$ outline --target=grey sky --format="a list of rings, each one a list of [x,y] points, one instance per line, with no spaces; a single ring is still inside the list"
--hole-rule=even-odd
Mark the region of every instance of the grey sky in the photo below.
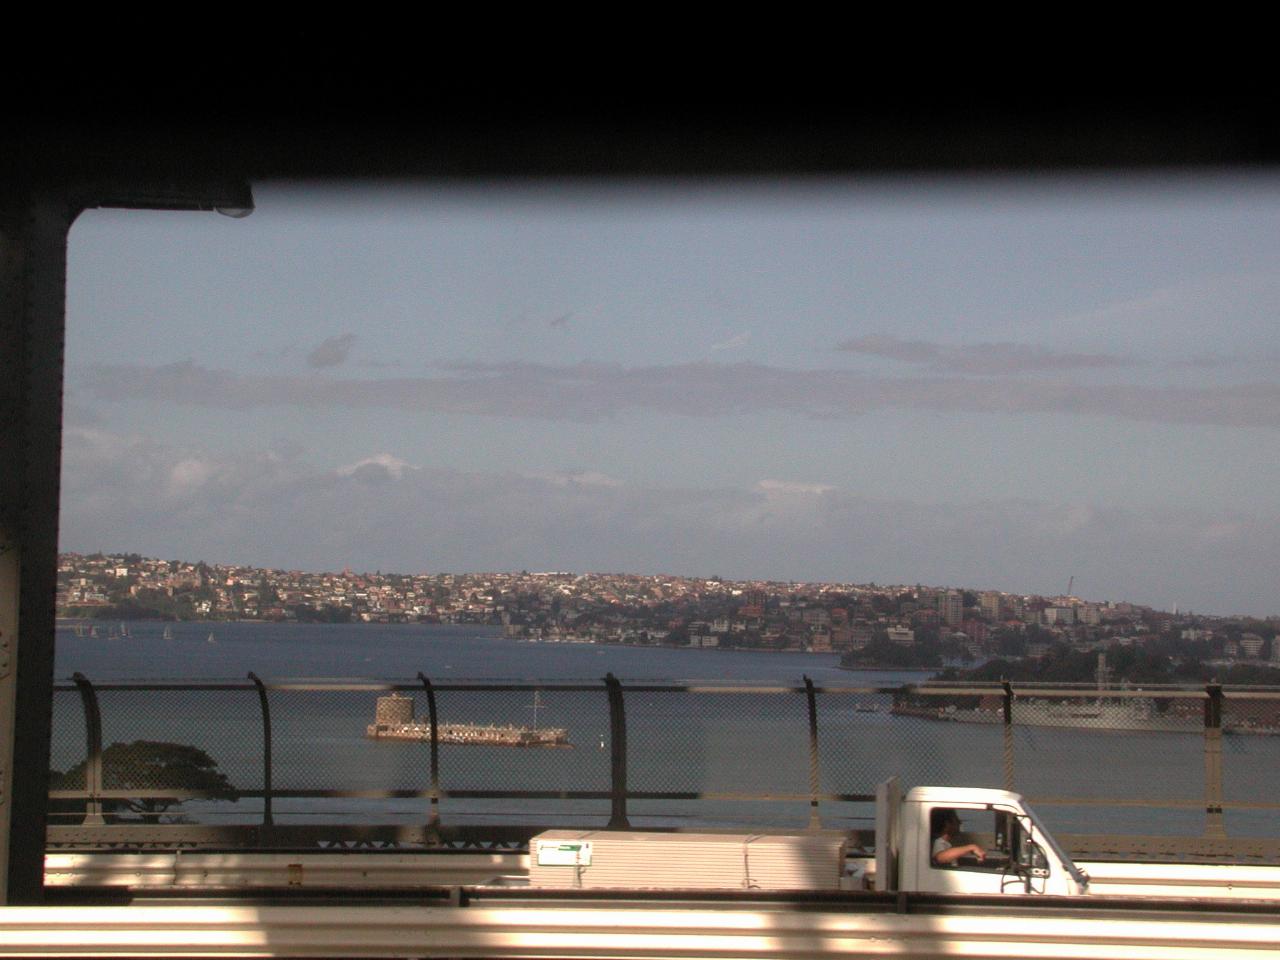
[[[960,585],[1054,593],[1074,574],[1078,594],[1221,612],[1275,612],[1280,488],[1273,480],[1280,427],[1280,178],[1115,181],[1085,179],[773,184],[553,185],[322,191],[257,184],[258,211],[242,222],[198,214],[87,212],[72,231],[68,305],[68,415],[62,537],[64,549],[134,549],[151,554],[312,568],[455,569],[561,568]]]

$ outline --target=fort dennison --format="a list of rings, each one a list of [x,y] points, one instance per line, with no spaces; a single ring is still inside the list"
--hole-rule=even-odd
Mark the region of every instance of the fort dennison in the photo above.
[[[441,723],[436,725],[437,743],[488,746],[537,747],[570,747],[566,728],[466,723]],[[366,736],[376,739],[411,740],[432,740],[432,723],[415,719],[415,702],[413,698],[395,694],[377,698],[375,722],[367,726]]]

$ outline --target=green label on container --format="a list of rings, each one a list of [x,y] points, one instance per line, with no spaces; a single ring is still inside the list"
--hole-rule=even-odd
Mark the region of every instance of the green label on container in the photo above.
[[[538,866],[559,865],[589,865],[591,861],[591,843],[587,841],[572,841],[538,840],[536,853]]]

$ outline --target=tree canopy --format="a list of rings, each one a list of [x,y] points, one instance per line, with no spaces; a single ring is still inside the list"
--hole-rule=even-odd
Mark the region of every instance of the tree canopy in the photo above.
[[[112,790],[155,790],[198,791],[210,794],[214,799],[235,800],[239,794],[225,775],[217,769],[217,762],[206,752],[194,746],[168,742],[140,740],[127,743],[116,742],[104,749],[102,756],[102,788]],[[156,823],[166,810],[182,802],[181,798],[143,797],[134,799],[111,799],[103,802],[104,811],[128,810],[141,815],[144,822]],[[79,787],[85,783],[86,762],[82,761],[64,773],[52,773],[50,783],[51,789]]]

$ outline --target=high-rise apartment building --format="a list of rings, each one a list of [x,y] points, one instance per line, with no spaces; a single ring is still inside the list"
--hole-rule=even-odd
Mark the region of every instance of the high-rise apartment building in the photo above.
[[[989,620],[1002,620],[1002,597],[1000,593],[993,591],[988,591],[979,594],[979,605],[982,615]]]
[[[963,595],[960,591],[950,590],[938,596],[938,608],[944,622],[954,628],[959,626],[963,620]]]

